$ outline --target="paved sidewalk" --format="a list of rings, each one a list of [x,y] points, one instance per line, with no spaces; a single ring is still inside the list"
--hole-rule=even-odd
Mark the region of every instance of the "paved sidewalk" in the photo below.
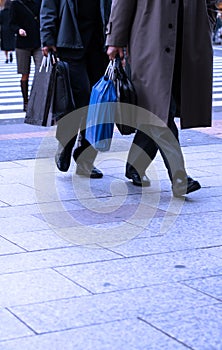
[[[27,125],[27,132],[15,130],[9,138],[2,125],[0,139],[5,159],[0,164],[0,350],[180,350],[184,349],[207,350],[222,350],[222,232],[221,225],[222,203],[222,117],[218,112],[214,117],[214,128],[181,131],[181,141],[189,174],[201,181],[202,189],[182,199],[173,199],[167,174],[159,155],[148,175],[152,181],[151,187],[142,189],[134,187],[124,176],[124,166],[131,137],[121,137],[116,132],[111,151],[98,156],[96,165],[105,172],[102,180],[90,180],[75,175],[75,164],[65,174],[56,170],[53,157],[56,146],[53,129],[31,130]],[[38,141],[37,154],[26,159],[15,155],[17,140],[22,140],[25,150],[27,140]],[[7,151],[15,156],[7,161]]]

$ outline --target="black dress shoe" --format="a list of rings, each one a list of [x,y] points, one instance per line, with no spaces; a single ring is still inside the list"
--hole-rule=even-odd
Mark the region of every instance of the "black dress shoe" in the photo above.
[[[126,171],[125,175],[127,178],[132,180],[134,185],[136,186],[145,187],[149,187],[151,183],[150,182],[149,178],[144,174],[145,175],[139,175],[139,174],[135,169],[131,172],[127,170]]]
[[[76,170],[76,174],[79,175],[84,176],[90,178],[101,178],[103,177],[103,173],[98,169],[94,166],[92,167],[87,164],[83,163],[85,164],[77,164]]]
[[[187,178],[187,190],[186,194],[188,194],[195,191],[200,189],[201,187],[200,183],[197,181],[193,179],[189,176]]]
[[[184,180],[180,179],[176,179],[172,187],[174,197],[180,197],[186,194],[199,190],[201,187],[200,183],[189,176],[186,176],[188,177]]]
[[[59,143],[56,155],[55,156],[55,161],[58,169],[63,172],[67,172],[70,166],[71,161],[72,149],[71,147],[71,149],[68,147],[63,147],[62,144]]]

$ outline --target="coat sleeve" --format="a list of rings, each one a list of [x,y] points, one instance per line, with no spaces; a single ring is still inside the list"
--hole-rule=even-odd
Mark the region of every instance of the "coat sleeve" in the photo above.
[[[208,15],[212,30],[213,30],[216,23],[217,11],[217,10],[216,6],[215,6],[217,2],[216,0],[212,1],[213,0],[207,0],[206,3],[207,3],[207,7]]]
[[[43,0],[41,5],[40,14],[40,31],[41,43],[43,47],[46,46],[56,46],[57,36],[57,26],[58,20],[59,4],[59,0]]]
[[[21,28],[17,22],[17,5],[18,5],[16,1],[12,1],[11,4],[10,8],[9,23],[11,29],[13,33],[18,34],[20,28]]]
[[[132,25],[136,7],[137,1],[135,0],[125,1],[127,0],[113,0],[112,3],[111,12],[108,25],[107,24],[106,39],[106,45],[111,46],[126,47],[128,43],[128,40]]]

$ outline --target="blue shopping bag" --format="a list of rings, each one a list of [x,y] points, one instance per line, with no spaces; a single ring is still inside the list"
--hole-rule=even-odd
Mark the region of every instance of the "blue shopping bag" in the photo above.
[[[92,145],[96,150],[104,152],[110,149],[114,126],[115,116],[115,111],[117,99],[117,94],[115,86],[113,81],[107,73],[93,86],[90,99],[87,117],[86,124],[86,133],[85,137]]]

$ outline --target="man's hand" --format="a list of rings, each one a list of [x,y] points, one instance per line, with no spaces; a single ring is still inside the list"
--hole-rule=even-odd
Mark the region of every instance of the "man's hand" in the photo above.
[[[42,54],[47,57],[50,50],[51,51],[56,52],[56,47],[54,46],[46,46],[42,48]]]
[[[117,54],[119,54],[120,58],[123,59],[124,57],[124,52],[122,47],[110,46],[109,46],[107,50],[107,55],[108,55],[110,60],[114,60]]]
[[[218,0],[216,3],[216,5],[215,5],[217,9],[221,11],[222,9],[222,1]]]
[[[24,29],[20,28],[19,31],[19,35],[23,37],[26,37],[27,35],[26,31]]]

